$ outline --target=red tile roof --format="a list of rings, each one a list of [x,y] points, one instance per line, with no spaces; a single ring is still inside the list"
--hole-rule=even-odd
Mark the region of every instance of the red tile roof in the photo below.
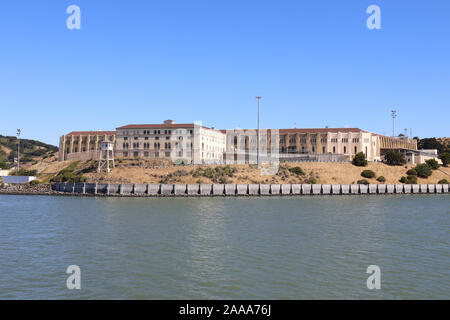
[[[116,128],[117,129],[150,129],[157,128],[155,129],[175,128],[194,128],[195,124],[191,123],[189,124],[132,124]]]
[[[96,131],[74,131],[67,134],[66,134],[67,136],[72,135],[72,136],[83,135],[114,135],[117,133],[114,131],[103,131],[100,130]]]
[[[291,128],[289,129],[278,129],[280,134],[285,134],[306,133],[329,133],[327,132],[335,133],[339,132],[344,133],[348,133],[350,132],[354,133],[367,132],[358,128]],[[237,131],[242,130],[246,131],[247,130],[252,130],[256,131],[258,129],[236,129]],[[272,131],[277,129],[267,129],[268,133]],[[223,129],[222,131],[224,134],[227,130]],[[232,131],[235,129],[229,129]]]

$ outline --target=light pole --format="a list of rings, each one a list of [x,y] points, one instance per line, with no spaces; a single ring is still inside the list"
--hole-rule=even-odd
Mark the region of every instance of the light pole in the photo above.
[[[17,170],[21,169],[20,168],[20,139],[21,129],[17,129],[18,146],[17,153],[18,151],[17,156]]]
[[[257,165],[259,169],[261,167],[260,162],[260,150],[259,146],[260,134],[260,101],[262,98],[261,96],[257,96],[256,99],[257,99],[258,107],[257,126]]]
[[[395,135],[394,127],[395,129],[394,125],[394,121],[397,116],[397,111],[395,110],[391,110],[391,115],[393,120],[392,121],[392,137],[396,136]]]

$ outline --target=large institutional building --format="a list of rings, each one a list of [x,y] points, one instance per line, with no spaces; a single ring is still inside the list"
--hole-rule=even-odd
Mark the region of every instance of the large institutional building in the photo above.
[[[178,124],[171,120],[167,120],[160,124],[132,124],[116,128],[116,131],[86,131],[72,132],[60,137],[60,161],[67,160],[75,160],[98,159],[101,143],[106,141],[114,144],[115,157],[120,158],[170,159],[174,161],[181,159],[194,164],[209,163],[256,163],[258,144],[258,130],[250,129],[219,130],[194,123]],[[259,155],[262,162],[270,162],[274,159],[281,161],[350,161],[355,154],[361,152],[365,154],[368,161],[380,161],[384,151],[390,149],[397,149],[411,154],[417,153],[417,141],[402,137],[389,137],[367,132],[357,128],[326,128],[307,129],[302,128],[282,129],[265,129],[259,131]],[[407,159],[414,164],[414,157]]]

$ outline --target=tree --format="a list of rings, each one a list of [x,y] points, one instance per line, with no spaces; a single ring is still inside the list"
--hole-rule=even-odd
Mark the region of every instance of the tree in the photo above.
[[[418,148],[421,149],[437,149],[439,153],[443,147],[443,145],[435,138],[425,138],[418,141]]]
[[[0,161],[0,169],[8,169],[9,167],[7,163],[2,161]]]
[[[406,160],[403,154],[398,151],[392,150],[388,150],[385,155],[385,160],[388,165],[402,165],[406,163]]]
[[[363,172],[362,170],[361,176],[365,178],[374,178],[375,176],[375,172],[371,170],[364,170]]]
[[[443,163],[443,166],[446,167],[447,167],[450,162],[450,152],[445,152],[441,154],[440,155],[439,157]]]
[[[440,166],[438,162],[434,159],[429,159],[424,162],[433,170],[437,170],[439,167]]]
[[[415,169],[417,173],[417,176],[422,178],[426,178],[432,175],[432,171],[430,167],[426,164],[420,164],[416,166]]]
[[[365,154],[362,152],[358,152],[354,157],[352,163],[353,165],[358,166],[364,167],[368,165]]]

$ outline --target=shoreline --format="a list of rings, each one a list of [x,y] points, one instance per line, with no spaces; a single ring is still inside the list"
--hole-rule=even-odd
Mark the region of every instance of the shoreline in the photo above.
[[[260,197],[283,196],[310,196],[333,195],[365,195],[418,194],[448,194],[450,190],[450,185],[444,184],[371,184],[367,185],[347,184],[117,184],[73,183],[53,183],[55,184],[31,185],[20,185],[10,186],[0,189],[0,195],[36,195],[59,196],[92,197],[125,197],[150,198],[173,197]]]

